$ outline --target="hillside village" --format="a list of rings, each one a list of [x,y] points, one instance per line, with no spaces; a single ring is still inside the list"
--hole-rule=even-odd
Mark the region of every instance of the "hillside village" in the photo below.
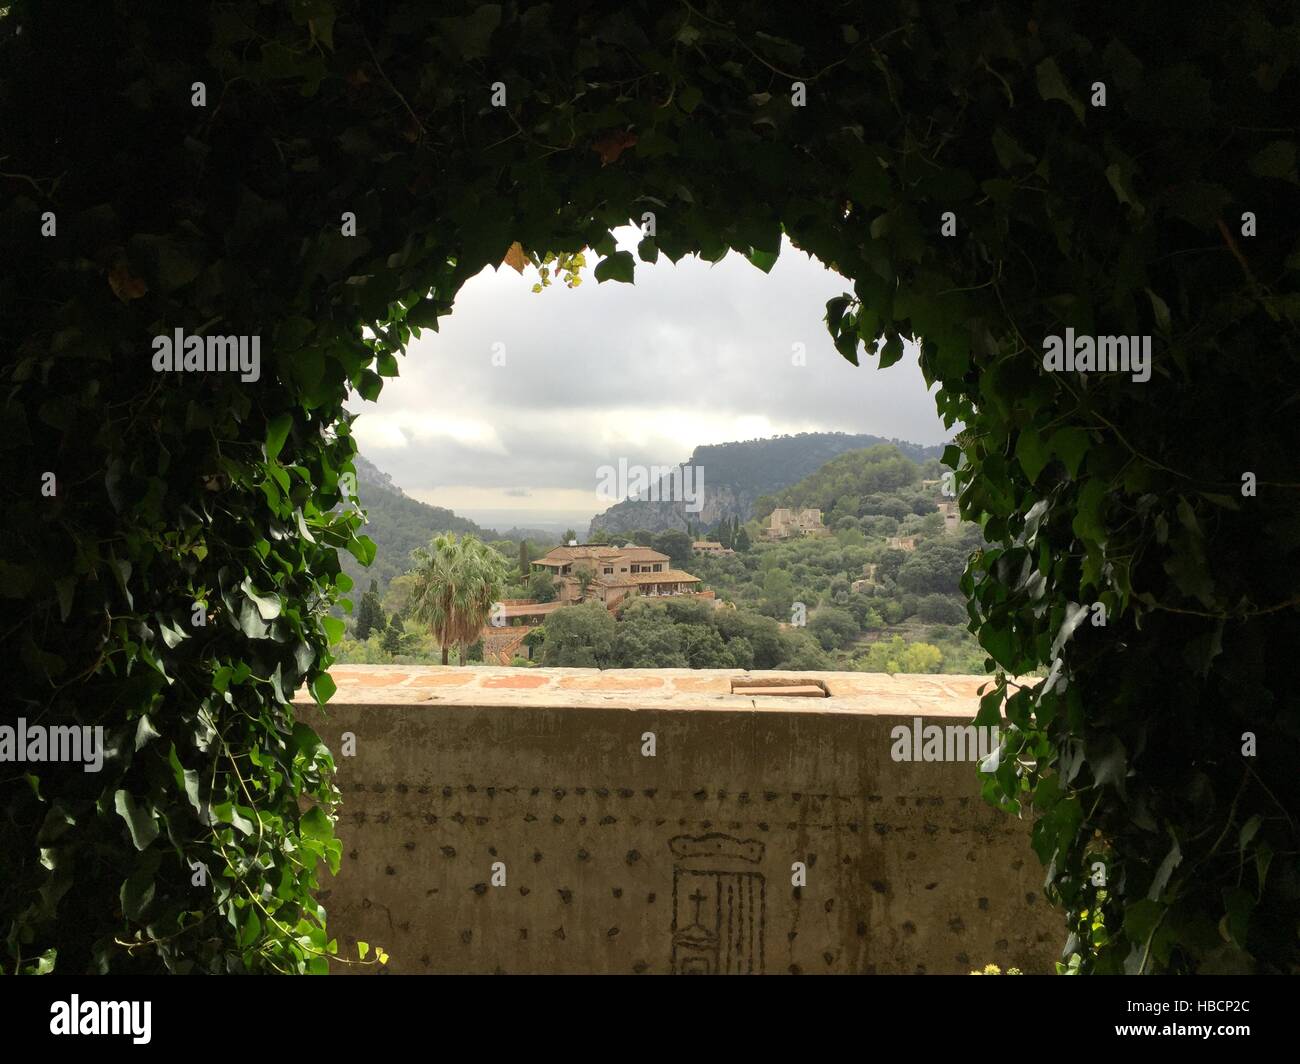
[[[958,582],[968,553],[982,542],[977,528],[962,525],[956,502],[943,496],[938,460],[913,461],[889,443],[837,455],[802,479],[758,500],[747,520],[723,518],[710,527],[687,532],[637,529],[615,540],[599,528],[583,542],[573,532],[560,543],[494,540],[489,544],[512,568],[495,611],[482,625],[476,641],[454,651],[454,660],[519,666],[821,668],[933,672],[979,671],[985,654],[968,632]],[[411,611],[412,574],[404,572],[366,594],[343,651],[347,661],[413,663],[434,659],[436,648]]]

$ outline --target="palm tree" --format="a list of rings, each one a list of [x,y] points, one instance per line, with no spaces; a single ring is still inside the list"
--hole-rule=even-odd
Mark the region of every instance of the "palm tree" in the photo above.
[[[411,554],[415,562],[412,614],[417,620],[428,625],[442,649],[442,665],[449,664],[449,647],[459,645],[463,664],[464,649],[477,639],[494,603],[498,601],[506,581],[508,565],[503,556],[474,537],[467,535],[458,538],[453,534],[442,534],[432,540],[428,548],[418,548]]]

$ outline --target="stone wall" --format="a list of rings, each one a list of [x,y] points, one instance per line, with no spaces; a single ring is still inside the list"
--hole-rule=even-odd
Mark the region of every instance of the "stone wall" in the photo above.
[[[891,760],[891,729],[915,720],[960,725],[973,716],[980,677],[818,673],[831,698],[751,697],[731,693],[732,671],[541,669],[341,666],[332,671],[339,688],[324,719],[300,705],[339,756],[345,732],[355,735],[355,757],[338,757],[344,861],[338,878],[323,875],[331,933],[353,957],[357,938],[387,949],[392,971],[415,973],[963,973],[990,962],[1048,973],[1064,932],[1038,891],[1043,872],[1028,843],[1028,827],[982,803],[973,764]],[[791,885],[799,862],[807,885]]]

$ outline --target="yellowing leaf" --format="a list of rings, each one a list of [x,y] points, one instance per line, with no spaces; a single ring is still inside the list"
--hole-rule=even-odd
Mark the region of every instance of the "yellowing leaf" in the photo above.
[[[520,242],[516,241],[511,244],[503,260],[503,264],[510,266],[515,269],[518,273],[522,274],[528,261],[525,253]]]
[[[600,155],[602,166],[608,165],[617,161],[623,151],[637,143],[638,138],[635,133],[624,131],[617,131],[605,135],[593,142],[592,149]]]
[[[119,259],[110,270],[108,277],[110,286],[114,294],[120,301],[125,302],[140,298],[148,292],[148,285],[141,279],[132,275],[125,259]]]

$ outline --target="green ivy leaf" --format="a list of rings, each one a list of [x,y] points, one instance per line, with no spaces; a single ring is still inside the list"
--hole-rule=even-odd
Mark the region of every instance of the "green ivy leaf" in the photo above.
[[[293,423],[292,415],[282,414],[271,419],[268,425],[267,437],[265,446],[267,462],[273,462],[278,458]]]
[[[123,914],[128,920],[141,921],[146,911],[154,900],[156,889],[155,878],[152,872],[139,871],[134,873],[123,882],[119,895]]]
[[[336,684],[327,673],[322,673],[311,682],[310,687],[311,693],[318,704],[325,705],[337,690]]]
[[[1042,60],[1036,67],[1037,84],[1040,96],[1045,101],[1058,100],[1068,105],[1081,124],[1084,120],[1084,106],[1070,89],[1054,58],[1049,57]]]
[[[147,714],[142,714],[138,721],[135,738],[135,750],[139,751],[154,739],[159,738],[162,734],[155,729]]]
[[[246,917],[240,932],[239,941],[241,946],[247,948],[253,946],[258,940],[262,932],[262,924],[256,910],[250,906],[246,911]]]
[[[374,560],[376,549],[374,542],[367,536],[362,535],[351,538],[346,545],[350,553],[364,566],[369,566]]]
[[[904,352],[904,347],[900,336],[894,334],[889,336],[885,343],[880,350],[879,359],[879,369],[885,369],[895,364],[901,359]]]
[[[1048,444],[1048,450],[1062,461],[1072,479],[1078,477],[1083,458],[1089,448],[1090,440],[1086,431],[1071,426],[1059,430],[1052,435]]]
[[[246,577],[240,585],[242,591],[254,605],[263,620],[270,621],[280,616],[282,607],[279,597],[273,594],[261,595],[255,590],[250,577]]]
[[[1148,892],[1148,899],[1159,901],[1174,871],[1184,858],[1177,839],[1173,838],[1171,848],[1159,866]]]
[[[126,789],[118,789],[114,797],[116,810],[127,824],[134,844],[137,850],[143,850],[158,836],[159,830],[154,818],[152,807],[144,807]]]
[[[304,837],[324,842],[333,839],[333,825],[331,820],[319,806],[314,806],[300,819],[300,831]]]
[[[606,280],[613,280],[625,283],[633,283],[635,267],[635,262],[631,253],[626,251],[617,251],[597,264],[594,273],[597,282],[602,282]]]
[[[1018,438],[1016,448],[1016,456],[1030,484],[1034,483],[1050,459],[1049,449],[1038,434],[1030,430],[1022,430]]]

